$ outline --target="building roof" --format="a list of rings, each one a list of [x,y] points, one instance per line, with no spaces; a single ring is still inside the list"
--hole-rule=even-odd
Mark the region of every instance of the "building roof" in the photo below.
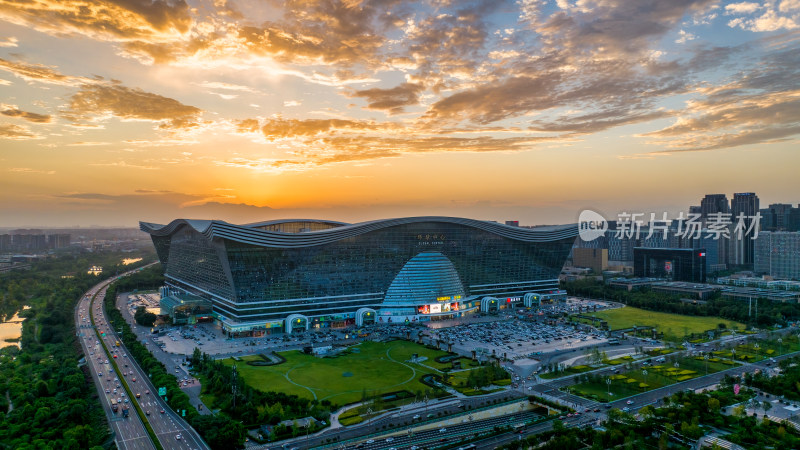
[[[176,219],[166,225],[144,222],[140,222],[140,229],[154,236],[169,236],[187,225],[210,240],[216,237],[247,244],[271,247],[294,248],[322,245],[390,227],[407,224],[433,222],[462,225],[489,232],[510,239],[526,242],[549,242],[578,237],[578,228],[576,224],[537,227],[531,229],[504,225],[499,223],[462,218],[435,216],[412,217],[376,220],[299,233],[291,233],[265,230],[255,227],[261,227],[270,222],[262,222],[246,225],[237,225],[218,220],[200,220]]]

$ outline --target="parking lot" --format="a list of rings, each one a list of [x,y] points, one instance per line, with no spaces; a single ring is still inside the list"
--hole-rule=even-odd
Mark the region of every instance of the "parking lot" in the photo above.
[[[608,340],[599,333],[576,331],[572,326],[563,324],[551,325],[544,321],[536,321],[516,320],[512,318],[504,321],[459,324],[453,327],[436,329],[434,337],[453,343],[454,351],[467,354],[475,350],[479,356],[504,355],[511,360],[531,359],[543,353],[576,349],[584,346],[604,343]]]
[[[148,344],[158,346],[167,353],[176,356],[175,362],[179,363],[183,355],[191,355],[195,348],[217,357],[241,356],[257,353],[301,349],[306,346],[350,343],[365,339],[376,340],[408,337],[413,340],[421,333],[434,340],[438,339],[453,344],[453,350],[469,357],[474,349],[479,356],[505,356],[524,364],[540,354],[558,351],[566,351],[607,342],[606,338],[597,332],[577,331],[570,325],[549,319],[548,316],[609,308],[608,303],[571,298],[564,302],[543,305],[538,312],[523,308],[503,310],[492,314],[478,314],[452,320],[427,322],[410,325],[395,325],[377,324],[359,329],[318,329],[290,335],[281,333],[256,337],[245,337],[233,338],[226,336],[219,324],[209,323],[167,327],[157,334],[143,331],[143,327],[135,327]],[[128,305],[131,316],[138,306],[157,307],[157,294],[132,294],[129,299]]]

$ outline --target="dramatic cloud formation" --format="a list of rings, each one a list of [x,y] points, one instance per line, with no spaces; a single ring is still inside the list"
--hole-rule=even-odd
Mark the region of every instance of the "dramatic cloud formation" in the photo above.
[[[242,208],[274,202],[331,204],[333,197],[369,203],[376,197],[409,204],[445,191],[455,203],[556,192],[585,207],[585,181],[602,173],[609,186],[628,176],[635,162],[638,172],[672,179],[704,151],[734,149],[771,151],[787,168],[800,163],[796,149],[800,126],[800,0],[734,1],[706,0],[488,0],[409,2],[397,0],[298,0],[258,2],[223,0],[39,0],[0,2],[0,19],[9,29],[0,39],[0,138],[5,144],[2,157],[14,184],[0,194],[0,202],[20,202],[14,212],[26,210],[21,198],[142,206],[149,200],[173,206],[187,202],[244,202]],[[37,186],[16,179],[40,167],[43,160],[60,169]],[[59,197],[63,192],[94,192],[94,178],[116,190],[106,197]],[[486,175],[503,178],[488,190],[462,181]],[[569,171],[578,182],[571,186],[563,176],[543,175],[543,167]],[[217,197],[178,192],[209,192],[208,181],[231,190]],[[144,179],[154,192],[129,184]]]
[[[115,84],[86,84],[81,86],[80,90],[72,96],[67,117],[75,121],[87,120],[91,121],[109,114],[122,119],[155,121],[160,123],[160,128],[189,128],[198,126],[198,120],[201,110],[192,106],[185,105],[173,99]]]

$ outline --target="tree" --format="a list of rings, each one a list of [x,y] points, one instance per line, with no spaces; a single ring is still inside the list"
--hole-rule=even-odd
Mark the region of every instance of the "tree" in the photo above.
[[[146,311],[146,308],[143,306],[139,306],[136,310],[134,316],[135,321],[140,325],[145,326],[153,326],[157,318],[158,317],[154,314]]]
[[[768,410],[772,408],[772,404],[768,401],[764,400],[762,404],[762,407],[764,411],[764,415],[766,416]]]

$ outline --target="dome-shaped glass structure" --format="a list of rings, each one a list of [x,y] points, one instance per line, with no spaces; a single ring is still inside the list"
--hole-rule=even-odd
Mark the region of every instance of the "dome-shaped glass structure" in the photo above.
[[[440,252],[423,252],[418,254],[406,263],[394,279],[388,289],[382,306],[411,306],[436,303],[438,298],[446,297],[451,298],[464,298],[465,290],[458,274],[452,262]]]

